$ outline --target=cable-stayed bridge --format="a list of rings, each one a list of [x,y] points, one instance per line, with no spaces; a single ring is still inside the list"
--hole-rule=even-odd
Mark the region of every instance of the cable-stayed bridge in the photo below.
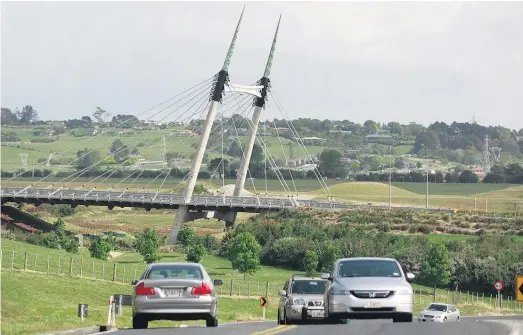
[[[289,208],[311,208],[332,209],[361,207],[363,205],[348,205],[336,201],[307,148],[277,98],[269,80],[281,18],[278,23],[263,75],[254,85],[239,85],[230,83],[228,71],[243,17],[243,10],[221,69],[216,75],[165,101],[143,112],[114,124],[109,128],[100,128],[102,132],[115,134],[100,144],[97,136],[90,136],[60,153],[54,153],[54,157],[76,154],[76,159],[56,169],[49,174],[23,187],[4,187],[11,181],[18,180],[18,175],[3,181],[0,195],[2,203],[11,202],[40,204],[40,203],[106,206],[112,209],[116,207],[167,208],[177,209],[174,224],[169,240],[170,245],[176,243],[178,232],[185,222],[201,218],[214,218],[224,221],[227,227],[233,227],[238,212],[259,212]],[[273,102],[287,124],[287,128],[294,142],[301,150],[300,156],[305,158],[325,195],[326,201],[299,199],[292,168],[281,168],[268,148],[266,127],[270,124],[265,117],[261,134],[259,127],[262,114],[266,109],[268,102]],[[196,152],[185,150],[191,137],[186,137],[176,145],[186,151],[168,162],[166,158],[166,136],[174,130],[148,132],[135,138],[134,148],[148,148],[162,142],[161,163],[161,172],[139,191],[134,191],[134,185],[144,172],[130,150],[127,138],[126,143],[114,141],[125,137],[125,130],[132,129],[132,122],[139,119],[158,123],[167,122],[181,126],[188,132],[199,135]],[[206,152],[220,159],[210,176],[219,175],[224,187],[226,165],[229,151],[234,142],[229,137],[239,141],[242,157],[240,165],[236,172],[236,180],[232,195],[193,195],[195,188]],[[265,194],[257,191],[253,181],[254,196],[242,196],[247,176],[252,182],[251,159],[255,142],[263,151],[263,173],[265,181]],[[176,188],[170,184],[172,174],[180,160],[192,154],[190,168]],[[284,197],[270,197],[267,190],[267,177],[269,173],[275,175],[283,189]],[[287,156],[277,125],[273,125],[286,162],[292,158]],[[114,176],[122,173],[122,165],[131,170],[109,187],[107,182],[114,180]],[[144,189],[157,180],[161,180],[156,192],[148,192]],[[249,130],[242,145],[239,129]],[[95,153],[110,146],[110,151],[97,158]],[[57,181],[48,182],[59,178],[65,170],[75,170]],[[91,178],[78,188],[78,179]],[[183,194],[174,193],[178,186],[183,186]],[[235,115],[241,115],[242,123],[236,124]],[[112,160],[120,164],[107,164]]]

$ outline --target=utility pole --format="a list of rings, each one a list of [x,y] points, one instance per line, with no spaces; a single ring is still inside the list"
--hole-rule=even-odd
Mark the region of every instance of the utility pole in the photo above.
[[[429,204],[428,200],[429,196],[429,170],[428,153],[428,148],[424,145],[422,143],[422,145],[426,150],[426,158],[427,162],[426,173],[426,207],[428,210],[428,204]]]
[[[395,142],[394,142],[390,145],[389,158],[389,197],[389,209],[390,211],[392,206],[391,195],[391,190],[392,184],[391,186],[392,176],[392,148],[395,144]]]
[[[208,141],[212,127],[225,87],[229,80],[228,71],[244,12],[244,6],[239,20],[221,71],[216,75],[214,86],[211,93],[211,104],[205,121],[201,139],[198,146],[196,154],[192,162],[188,180],[184,190],[183,197],[184,204],[191,203],[192,196]],[[176,243],[178,233],[182,226],[186,221],[188,214],[188,206],[180,205],[176,213],[174,225],[169,237],[168,244],[172,245]]]

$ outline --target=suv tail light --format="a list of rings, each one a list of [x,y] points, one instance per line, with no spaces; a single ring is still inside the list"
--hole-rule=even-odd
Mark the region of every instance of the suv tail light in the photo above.
[[[156,294],[154,288],[150,287],[147,287],[147,289],[144,285],[144,282],[142,282],[138,284],[136,288],[136,295],[154,295]]]
[[[209,285],[204,281],[202,281],[202,286],[200,287],[193,287],[191,291],[191,294],[194,295],[210,295],[211,293],[211,289]]]

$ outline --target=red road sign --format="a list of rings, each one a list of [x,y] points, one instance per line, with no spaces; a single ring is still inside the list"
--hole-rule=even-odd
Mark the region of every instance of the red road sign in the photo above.
[[[502,291],[504,288],[504,283],[501,281],[496,281],[494,284],[494,288],[498,291]]]

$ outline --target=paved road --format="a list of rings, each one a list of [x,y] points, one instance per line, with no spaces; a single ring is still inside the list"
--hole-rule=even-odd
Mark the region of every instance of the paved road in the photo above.
[[[443,335],[523,335],[523,315],[521,316],[499,317],[486,317],[464,318],[459,322],[455,322],[443,324],[427,323],[394,324],[389,320],[352,320],[350,324],[340,325],[303,325],[281,326],[277,327],[275,321],[232,324],[225,324],[213,329],[204,327],[172,328],[162,328],[143,330],[119,330],[110,335],[147,335],[151,334],[158,335],[178,334],[183,335],[205,335],[209,334],[224,335],[270,335],[274,334],[295,335],[336,335],[340,334],[347,335]]]

